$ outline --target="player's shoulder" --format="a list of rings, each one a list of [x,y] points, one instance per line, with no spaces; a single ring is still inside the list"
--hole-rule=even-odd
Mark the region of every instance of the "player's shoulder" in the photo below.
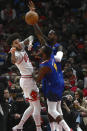
[[[40,64],[40,67],[44,67],[45,66],[50,67],[50,66],[52,63],[51,59],[46,61],[45,61]]]
[[[56,43],[54,46],[54,47],[58,47],[61,46],[60,43]]]

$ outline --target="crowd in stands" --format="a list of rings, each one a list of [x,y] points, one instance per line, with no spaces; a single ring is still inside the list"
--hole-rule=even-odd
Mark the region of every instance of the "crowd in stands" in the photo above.
[[[64,79],[65,87],[62,102],[62,107],[64,118],[71,128],[75,131],[87,131],[87,1],[85,0],[33,0],[36,6],[36,10],[39,15],[39,20],[38,24],[45,35],[48,35],[49,30],[55,30],[58,38],[58,42],[63,46],[64,54],[62,62],[62,68]],[[21,35],[23,40],[30,35],[34,35],[35,37],[34,45],[32,51],[28,52],[29,57],[33,60],[32,53],[36,53],[40,45],[40,44],[34,32],[33,27],[25,23],[25,14],[28,10],[28,0],[10,0],[6,1],[4,0],[0,0],[0,128],[3,131],[11,131],[11,128],[17,124],[21,118],[22,114],[29,104],[24,99],[22,90],[19,85],[20,74],[17,68],[11,62],[11,55],[9,51],[11,47],[7,45],[6,41],[9,35],[15,32],[17,32]],[[50,131],[49,122],[47,117],[47,113],[46,104],[40,87],[41,101],[42,109],[41,113],[42,119],[42,126],[44,131]],[[24,131],[35,131],[35,124],[32,117],[28,119],[28,120],[24,126]],[[38,69],[38,60],[33,62]],[[75,105],[75,100],[78,100],[78,104]]]

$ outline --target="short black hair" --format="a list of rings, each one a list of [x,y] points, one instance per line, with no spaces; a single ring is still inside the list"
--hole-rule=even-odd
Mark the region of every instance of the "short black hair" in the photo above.
[[[47,57],[50,57],[52,52],[52,48],[46,45],[42,47],[43,52],[45,53]]]
[[[12,42],[17,39],[21,39],[21,37],[19,33],[14,33],[7,38],[7,43],[8,45],[12,45]]]

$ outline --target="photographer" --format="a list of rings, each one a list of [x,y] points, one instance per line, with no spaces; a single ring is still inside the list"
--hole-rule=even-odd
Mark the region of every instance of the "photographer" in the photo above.
[[[15,100],[14,101],[11,107],[10,113],[9,116],[8,131],[12,131],[12,127],[19,123],[20,120],[23,115],[23,114],[25,110],[25,108],[26,110],[29,105],[30,104],[26,102],[24,98],[22,93],[18,93]],[[30,130],[34,131],[35,129],[35,124],[33,119],[32,116],[26,121],[26,122],[24,126],[24,131],[29,131]]]
[[[75,107],[76,105],[78,109],[82,112],[87,113],[87,108],[84,107],[80,105],[80,104],[77,100],[75,103]]]
[[[78,115],[78,111],[77,113],[76,110],[73,105],[73,97],[71,95],[67,94],[68,95],[64,95],[62,102],[62,106],[63,114],[64,118],[71,128],[75,131],[77,131],[76,126],[76,119]],[[68,116],[68,117],[67,118],[67,116]]]
[[[81,127],[83,130],[87,130],[87,111],[86,113],[87,109],[87,102],[83,97],[83,92],[81,90],[77,90],[75,93],[75,99],[77,100],[74,101],[74,105],[76,109],[80,114],[80,123]]]

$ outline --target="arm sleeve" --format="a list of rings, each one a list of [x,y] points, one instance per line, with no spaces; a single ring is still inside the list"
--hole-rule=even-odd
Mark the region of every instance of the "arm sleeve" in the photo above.
[[[24,41],[21,41],[20,43],[22,47],[23,51],[25,48]]]
[[[63,57],[63,52],[62,51],[58,51],[54,57],[56,62],[61,62],[61,61]]]

